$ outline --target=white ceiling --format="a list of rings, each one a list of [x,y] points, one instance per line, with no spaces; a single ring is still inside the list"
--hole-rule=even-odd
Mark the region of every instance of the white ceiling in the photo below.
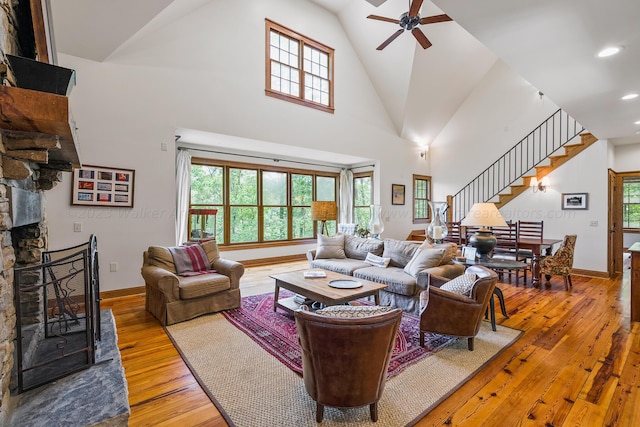
[[[616,143],[640,143],[639,125],[633,124],[640,119],[640,97],[631,101],[621,101],[619,97],[630,92],[640,92],[640,1],[634,0],[485,0],[425,0],[420,15],[424,16],[448,13],[456,21],[421,26],[434,46],[424,51],[409,33],[404,33],[381,52],[375,48],[399,28],[395,24],[365,19],[370,13],[396,19],[409,8],[409,0],[388,0],[377,8],[365,0],[308,0],[335,13],[359,56],[400,135],[416,143],[431,143],[490,67],[500,58],[600,139],[609,139]],[[57,0],[50,0],[55,41],[58,52],[99,61],[104,60],[138,31],[148,31],[149,27],[174,20],[212,0]],[[625,46],[621,54],[605,59],[596,58],[597,51],[611,43]]]

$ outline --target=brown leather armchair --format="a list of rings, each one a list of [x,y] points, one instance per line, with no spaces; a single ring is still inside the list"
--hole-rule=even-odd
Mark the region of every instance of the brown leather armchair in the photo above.
[[[316,402],[316,421],[321,422],[324,415],[324,406],[345,408],[369,405],[371,419],[375,422],[378,417],[377,404],[383,393],[388,367],[401,319],[402,311],[398,309],[392,309],[388,312],[362,317],[343,318],[327,316],[307,311],[298,310],[294,313],[302,350],[303,378],[307,392]]]
[[[458,294],[438,288],[441,284],[436,285],[430,284],[429,289],[422,292],[420,296],[420,344],[424,347],[424,334],[428,332],[468,338],[468,347],[471,352],[474,348],[474,338],[478,332],[498,278],[495,272],[483,266],[470,266],[464,273],[473,273],[478,276],[473,285],[470,297]]]

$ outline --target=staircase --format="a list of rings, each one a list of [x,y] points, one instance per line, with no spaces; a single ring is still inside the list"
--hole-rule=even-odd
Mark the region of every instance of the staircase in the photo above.
[[[591,134],[584,132],[584,128],[564,112],[559,109],[480,174],[453,196],[447,196],[448,209],[447,214],[447,221],[461,221],[474,203],[493,201],[499,209],[500,208],[527,190],[530,177],[536,176],[539,180],[571,159],[598,140]]]
[[[581,152],[597,141],[598,139],[589,132],[580,134],[580,142],[576,144],[568,144],[564,146],[565,152],[564,154],[549,156],[550,165],[535,166],[535,174],[529,177],[535,176],[539,181],[545,176],[567,162]],[[517,197],[529,188],[527,175],[525,184],[514,184],[509,186],[510,193],[502,193],[498,194],[499,200],[495,203],[498,209]]]

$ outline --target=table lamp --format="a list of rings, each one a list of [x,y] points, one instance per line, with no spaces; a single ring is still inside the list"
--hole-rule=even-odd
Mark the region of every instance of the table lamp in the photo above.
[[[475,203],[469,212],[461,222],[462,226],[477,226],[482,227],[475,233],[469,237],[469,242],[471,246],[476,248],[480,261],[489,261],[489,255],[494,248],[497,242],[496,238],[488,227],[501,226],[507,226],[507,224],[494,203]]]
[[[317,221],[321,221],[321,234],[325,234],[326,222],[328,220],[337,220],[337,206],[335,201],[314,201],[311,205],[311,212],[312,220]]]

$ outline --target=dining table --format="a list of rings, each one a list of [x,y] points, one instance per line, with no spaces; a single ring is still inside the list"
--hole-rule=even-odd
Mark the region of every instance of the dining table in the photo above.
[[[532,285],[535,287],[539,286],[541,280],[540,263],[542,250],[544,250],[547,256],[552,254],[552,250],[554,245],[562,242],[562,239],[546,238],[541,239],[523,238],[518,238],[518,245],[519,249],[530,250],[532,251],[532,259],[531,263],[532,277]]]

